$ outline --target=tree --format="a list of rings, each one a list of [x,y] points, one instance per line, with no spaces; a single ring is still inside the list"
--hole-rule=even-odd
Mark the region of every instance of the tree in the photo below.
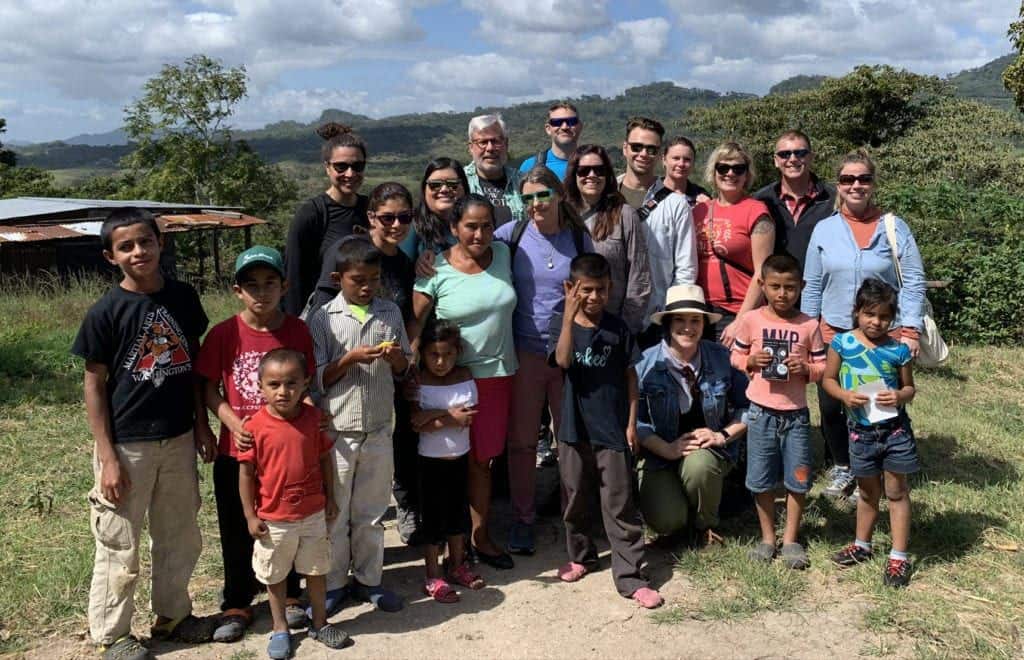
[[[1017,57],[1005,70],[1003,74],[1003,81],[1005,88],[1013,94],[1015,104],[1018,110],[1024,112],[1024,2],[1022,2],[1018,20],[1010,24],[1008,36],[1018,53]]]
[[[4,148],[2,142],[0,142],[0,165],[6,165],[12,167],[16,166],[16,154],[11,150]],[[6,133],[6,119],[0,117],[0,134]]]
[[[48,171],[33,167],[16,167],[5,164],[0,164],[0,198],[7,198],[23,196],[58,196],[61,192],[57,187],[53,176]]]

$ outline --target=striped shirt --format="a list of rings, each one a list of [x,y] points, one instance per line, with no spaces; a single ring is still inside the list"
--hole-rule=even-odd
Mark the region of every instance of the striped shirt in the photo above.
[[[339,295],[309,318],[308,325],[313,338],[317,368],[315,386],[321,392],[320,407],[330,415],[332,429],[337,431],[371,433],[392,424],[393,413],[394,379],[390,363],[383,359],[352,365],[339,380],[325,388],[323,380],[325,369],[355,348],[365,345],[374,346],[386,341],[397,342],[408,358],[411,353],[400,310],[394,303],[377,297],[372,299],[365,322],[360,322],[350,309],[343,295]]]

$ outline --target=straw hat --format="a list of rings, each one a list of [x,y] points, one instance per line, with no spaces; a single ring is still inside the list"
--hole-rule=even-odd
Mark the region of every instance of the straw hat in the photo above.
[[[721,320],[722,315],[711,311],[710,307],[705,301],[704,292],[700,286],[692,284],[683,284],[670,287],[667,292],[664,310],[651,314],[651,323],[660,325],[663,316],[685,313],[698,313],[707,316],[710,323],[715,323]]]

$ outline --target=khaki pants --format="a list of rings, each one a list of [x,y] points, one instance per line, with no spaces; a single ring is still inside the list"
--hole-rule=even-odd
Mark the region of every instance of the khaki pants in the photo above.
[[[100,471],[99,462],[93,458],[97,485],[89,494],[91,528],[96,541],[95,559],[89,601],[89,622],[92,639],[99,644],[110,644],[130,632],[135,588],[139,572],[139,548],[143,521],[148,515],[152,561],[152,610],[156,615],[171,618],[183,617],[191,612],[192,605],[188,592],[188,583],[203,546],[196,516],[200,505],[193,433],[189,432],[167,440],[131,442],[115,445],[119,460],[132,484],[116,507],[103,497],[98,486]]]
[[[732,468],[732,463],[707,449],[701,449],[679,461],[677,469],[639,470],[639,505],[646,525],[660,535],[673,534],[692,524],[697,531],[717,527],[719,521],[718,511],[721,500],[724,478]]]
[[[384,540],[383,518],[390,503],[394,468],[391,427],[385,427],[369,433],[331,432],[336,440],[333,448],[337,478],[333,489],[339,514],[330,531],[332,550],[331,570],[327,578],[327,589],[332,590],[347,585],[350,566],[354,580],[365,586],[380,586],[382,579]]]

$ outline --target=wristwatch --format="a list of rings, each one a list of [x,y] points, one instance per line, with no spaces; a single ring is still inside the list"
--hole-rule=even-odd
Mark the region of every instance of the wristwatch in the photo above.
[[[727,431],[728,430],[724,428],[719,431],[722,435],[724,440],[724,444],[729,444],[731,436],[731,434]]]

